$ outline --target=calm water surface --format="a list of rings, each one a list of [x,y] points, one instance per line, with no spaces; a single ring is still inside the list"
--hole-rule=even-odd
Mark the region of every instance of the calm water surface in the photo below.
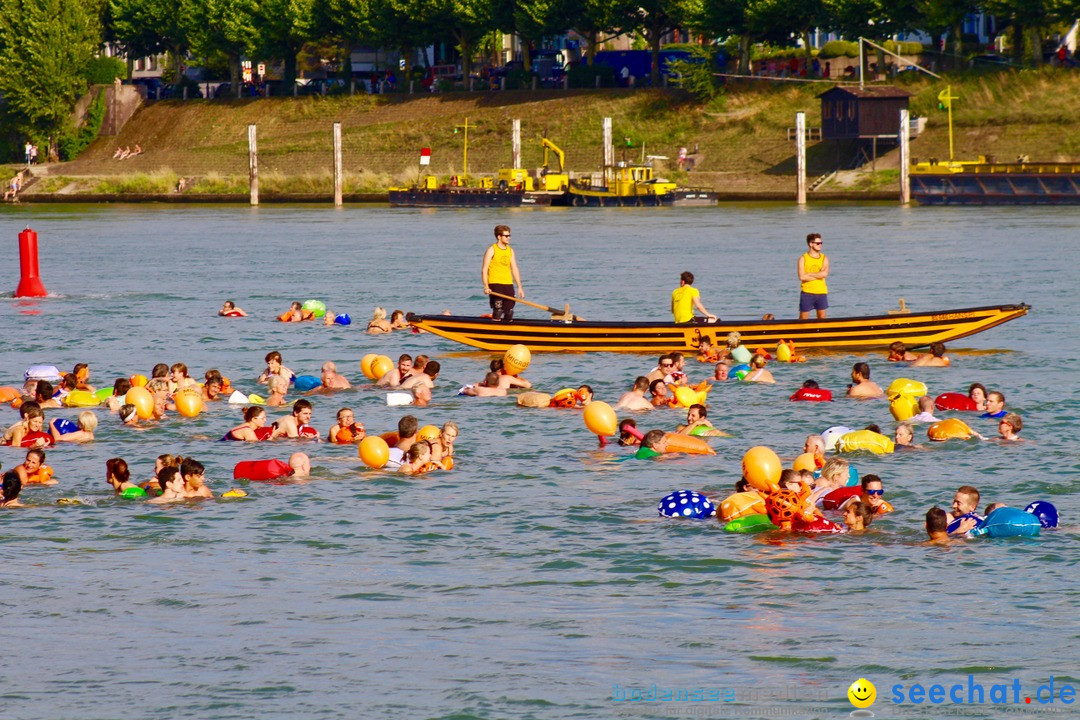
[[[98,442],[48,453],[61,485],[25,491],[26,510],[0,511],[0,597],[5,611],[2,702],[4,718],[574,718],[667,716],[665,706],[613,701],[620,691],[647,688],[734,690],[737,702],[676,704],[679,712],[748,717],[839,717],[851,712],[846,686],[862,675],[878,685],[877,717],[939,717],[939,707],[889,703],[891,685],[1022,682],[1027,695],[1049,680],[1077,684],[1077,474],[1080,469],[1077,290],[1077,210],[746,206],[696,211],[407,211],[361,208],[5,207],[0,223],[10,253],[0,288],[17,285],[16,234],[28,223],[40,233],[42,274],[50,299],[0,303],[0,384],[19,384],[27,364],[89,362],[98,385],[163,363],[186,362],[196,376],[215,366],[250,393],[266,352],[278,348],[296,373],[313,374],[329,359],[356,382],[363,353],[428,353],[444,364],[434,404],[417,412],[422,423],[459,422],[458,469],[416,480],[364,469],[350,447],[310,446],[315,471],[310,483],[273,485],[231,481],[237,460],[288,456],[292,444],[245,446],[214,441],[239,420],[240,406],[217,405],[194,420],[172,417],[152,429],[121,428],[104,412]],[[419,311],[484,312],[478,266],[494,223],[510,223],[529,297],[597,320],[664,317],[680,270],[694,270],[707,308],[724,316],[790,315],[798,300],[793,268],[810,229],[824,233],[834,316],[883,312],[903,297],[914,311],[1028,301],[1030,316],[951,346],[952,368],[911,370],[885,363],[882,355],[814,354],[805,364],[774,367],[777,386],[717,385],[709,417],[736,437],[713,441],[719,455],[619,463],[620,451],[599,452],[576,412],[520,410],[507,400],[458,398],[457,387],[480,378],[490,358],[426,334],[368,338],[360,329],[375,305]],[[880,474],[896,510],[861,537],[726,536],[718,524],[657,521],[655,503],[671,490],[687,487],[727,495],[747,447],[765,443],[790,460],[807,434],[835,424],[893,426],[886,402],[791,403],[786,398],[806,377],[842,392],[852,362],[865,359],[882,387],[900,375],[925,380],[934,394],[980,382],[1004,391],[1009,406],[1023,414],[1027,444],[952,443],[919,452],[853,459],[860,471]],[[984,498],[1021,506],[1040,497],[1057,503],[1066,527],[1034,539],[972,541],[943,548],[921,545],[923,513],[969,482]],[[242,485],[248,499],[163,507],[114,499],[103,478],[106,458],[124,456],[140,479],[150,476],[154,456],[168,452],[202,459],[215,492]],[[547,391],[587,381],[612,402],[654,358],[599,354],[535,356],[526,376]],[[349,404],[370,431],[392,430],[405,410],[386,407],[383,394],[364,388],[316,401],[315,424],[325,433],[339,407]],[[292,300],[311,296],[359,321],[351,327],[291,326],[272,321]],[[253,317],[230,321],[214,316],[223,299],[234,298]],[[657,410],[639,424],[673,430],[680,413]],[[963,707],[975,717],[1006,717],[1005,707]],[[10,447],[0,453],[5,469],[22,458]],[[59,497],[80,497],[83,506],[57,506]]]

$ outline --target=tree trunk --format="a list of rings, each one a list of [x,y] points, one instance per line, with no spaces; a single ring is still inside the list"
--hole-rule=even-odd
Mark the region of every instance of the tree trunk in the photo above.
[[[412,77],[413,59],[413,48],[405,47],[401,49],[402,56],[405,62],[403,84],[407,82]]]
[[[240,65],[240,57],[238,53],[230,52],[228,56],[228,60],[230,72],[230,80],[232,88],[235,94],[239,91],[241,78]]]
[[[751,38],[749,34],[742,34],[739,40],[739,61],[738,70],[739,74],[747,75],[751,74],[750,63]]]
[[[586,33],[587,46],[586,49],[586,58],[588,66],[592,66],[599,46],[599,32],[594,30]]]
[[[464,81],[466,89],[468,86],[469,78],[471,74],[471,44],[463,32],[456,33],[459,45],[461,49],[462,67],[463,83]]]
[[[885,51],[879,47],[875,48],[876,52],[876,63],[877,69],[875,75],[875,79],[881,79],[885,77]],[[886,40],[882,39],[880,44],[883,45]]]
[[[283,72],[283,79],[284,91],[286,95],[290,95],[295,84],[297,73],[297,51],[291,48],[285,52]]]
[[[958,70],[962,68],[963,60],[962,27],[962,20],[957,20],[952,29],[953,50],[954,56],[953,61],[951,64],[953,68]]]
[[[810,28],[804,28],[801,32],[801,38],[803,39],[807,66],[808,70],[812,60],[812,50],[810,40]]]
[[[1030,32],[1031,54],[1032,64],[1036,67],[1042,66],[1042,35],[1039,28],[1032,28]]]
[[[179,85],[183,80],[180,68],[182,64],[182,56],[181,49],[178,45],[173,47],[172,51],[174,78],[174,82]]]
[[[519,35],[519,42],[521,42],[522,50],[523,69],[527,73],[531,72],[531,54],[530,50],[531,46],[531,42],[522,40]]]
[[[663,28],[652,25],[648,29],[651,52],[651,59],[650,82],[653,87],[658,87],[660,84],[660,64],[659,60],[660,44]]]
[[[1025,30],[1022,24],[1015,19],[1012,25],[1012,56],[1013,62],[1019,65],[1023,65],[1024,51]]]

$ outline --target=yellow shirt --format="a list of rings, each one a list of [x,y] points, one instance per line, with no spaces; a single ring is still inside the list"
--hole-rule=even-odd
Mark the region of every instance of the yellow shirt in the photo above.
[[[489,265],[487,280],[489,284],[503,284],[508,285],[513,284],[513,278],[511,270],[511,260],[513,253],[512,248],[508,246],[504,249],[500,248],[498,243],[493,243],[492,247],[494,252]]]
[[[672,296],[672,310],[675,323],[684,323],[692,321],[694,317],[694,311],[693,300],[700,297],[699,291],[691,285],[683,285],[673,291]]]
[[[804,273],[814,273],[821,272],[824,266],[826,256],[822,253],[816,258],[812,257],[809,253],[805,253],[802,257],[803,261],[803,269]],[[813,294],[827,294],[828,291],[825,278],[802,282],[801,287],[802,292]]]

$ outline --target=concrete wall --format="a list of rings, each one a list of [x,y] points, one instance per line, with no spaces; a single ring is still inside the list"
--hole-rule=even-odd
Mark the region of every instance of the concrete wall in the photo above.
[[[77,101],[74,112],[75,126],[81,125],[85,120],[91,102],[101,93],[105,92],[105,114],[100,132],[104,136],[116,136],[126,123],[143,102],[142,98],[136,87],[131,85],[119,85],[115,83],[111,85],[96,85],[86,94]]]

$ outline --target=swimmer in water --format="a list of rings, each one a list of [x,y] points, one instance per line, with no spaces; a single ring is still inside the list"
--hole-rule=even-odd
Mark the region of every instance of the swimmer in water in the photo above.
[[[257,379],[258,384],[267,384],[271,376],[276,375],[283,377],[288,382],[293,382],[294,374],[291,370],[283,365],[283,359],[281,353],[277,351],[272,351],[265,356],[266,369],[263,372]]]
[[[405,311],[398,309],[400,310],[394,310],[391,314],[390,322],[392,330],[407,330],[411,328],[410,324],[405,320]]]
[[[266,423],[266,414],[263,408],[256,406],[250,406],[244,412],[244,422],[228,431],[223,439],[235,441],[252,442],[257,442],[262,439],[257,431],[265,427]]]
[[[55,418],[50,424],[50,432],[53,437],[54,443],[66,442],[75,443],[85,443],[94,441],[94,432],[98,425],[98,419],[95,413],[89,410],[85,410],[79,414],[77,421],[79,430],[65,434],[61,434],[57,428]]]
[[[907,350],[905,343],[898,341],[894,341],[890,346],[890,351],[887,360],[891,362],[911,362],[917,360],[921,357],[919,354],[913,353]]]
[[[715,363],[720,359],[721,353],[712,347],[712,340],[710,336],[703,336],[699,342],[697,358],[698,362],[707,363]]]
[[[423,385],[415,385],[411,390],[413,397],[412,405],[422,407],[427,406],[431,402],[432,396],[431,386]]]
[[[429,471],[435,468],[430,467],[433,463],[430,443],[423,441],[417,441],[409,450],[407,454],[407,460],[398,468],[398,472],[406,474],[421,474]]]
[[[202,388],[202,397],[204,401],[215,401],[220,399],[223,391],[223,379],[219,376],[215,376],[207,379]]]
[[[1006,415],[1004,395],[999,391],[992,391],[987,394],[985,403],[986,411],[979,417],[983,418],[998,419],[1002,418]]]
[[[980,498],[980,492],[972,486],[966,485],[961,487],[956,491],[952,504],[952,511],[948,516],[948,524],[952,525],[953,521],[966,515],[957,528],[951,531],[948,535],[964,536],[977,525],[982,518],[976,514]]]
[[[40,407],[36,401],[30,400],[23,403],[19,408],[20,416],[20,420],[5,430],[3,444],[18,447],[21,445],[25,436],[29,431],[29,418],[31,414],[41,412]]]
[[[178,472],[180,464],[184,459],[180,456],[175,456],[168,454],[162,454],[157,457],[155,461],[154,476],[149,480],[139,485],[149,494],[155,496],[160,495],[163,491],[165,484],[161,476],[163,471],[167,468],[175,468]]]
[[[434,390],[434,382],[437,378],[441,369],[441,364],[437,361],[432,360],[425,363],[423,371],[419,372],[414,372],[400,384],[399,390],[409,390],[414,389],[420,386],[425,386],[431,390]]]
[[[825,453],[825,443],[823,435],[808,435],[804,442],[803,454],[813,454],[815,461],[815,465],[819,467],[823,466],[825,461],[824,457]]]
[[[670,396],[668,387],[663,379],[653,380],[650,386],[651,397],[650,401],[653,407],[658,408],[669,408],[676,407],[677,404],[674,398]]]
[[[918,405],[919,413],[909,419],[911,423],[931,423],[938,422],[939,419],[933,415],[934,407],[934,401],[929,395],[925,395],[918,398]]]
[[[1009,442],[1024,441],[1017,435],[1022,429],[1023,425],[1021,416],[1014,412],[1009,412],[999,420],[998,430],[1002,441]]]
[[[504,363],[500,357],[492,360],[489,367],[491,371],[499,373],[499,378],[500,386],[508,390],[515,388],[531,389],[532,385],[531,382],[524,378],[519,376],[511,375],[505,372]]]
[[[127,463],[121,458],[112,458],[106,461],[106,482],[113,488],[115,495],[120,495],[129,490],[133,496],[136,492],[145,496],[145,490],[138,485],[130,481],[130,471]]]
[[[376,387],[387,387],[396,388],[402,385],[413,373],[413,358],[408,354],[401,354],[396,367],[387,372],[375,381]]]
[[[921,355],[912,363],[911,367],[946,367],[950,365],[950,360],[945,354],[945,343],[935,342],[930,344],[930,353]]]
[[[116,413],[125,402],[126,393],[131,389],[132,385],[131,381],[126,378],[118,378],[114,381],[113,390],[113,395],[106,398],[103,404],[107,407],[110,413]]]
[[[385,309],[381,307],[375,307],[372,318],[368,323],[367,330],[367,334],[383,334],[391,332],[393,329],[391,324],[387,319],[387,313]]]
[[[328,433],[328,441],[337,444],[343,444],[358,443],[366,437],[364,426],[360,423],[356,422],[353,408],[344,407],[339,410],[336,416],[337,423],[331,427]]]
[[[212,498],[213,494],[205,484],[205,467],[199,462],[190,458],[185,458],[181,464],[180,473],[184,482],[183,490],[185,498]]]
[[[59,482],[52,478],[52,470],[45,465],[46,454],[42,449],[34,448],[27,452],[23,463],[13,469],[18,475],[24,487],[31,484],[40,485],[55,485]]]
[[[313,412],[313,406],[311,402],[303,398],[296,401],[292,407],[292,413],[288,416],[278,419],[274,424],[274,429],[269,439],[274,440],[282,437],[293,438],[319,439],[319,434],[310,424]]]
[[[986,405],[987,391],[984,385],[980,383],[973,383],[969,386],[968,397],[975,403],[977,411],[986,411]]]
[[[848,532],[858,532],[866,530],[872,521],[874,513],[869,504],[860,500],[849,503],[845,508],[843,517],[845,526]]]
[[[161,420],[165,418],[167,410],[176,410],[176,406],[169,401],[170,394],[168,381],[159,378],[155,378],[150,381],[145,388],[152,393],[154,404],[153,413],[150,419],[155,420]]]
[[[637,424],[634,419],[623,419],[618,422],[619,434],[618,445],[623,446],[635,445],[639,444],[639,439],[635,434],[629,431],[630,428],[636,430]]]
[[[218,314],[219,316],[230,317],[246,317],[247,313],[243,310],[237,307],[231,299],[224,302],[222,307]]]
[[[459,428],[456,422],[452,421],[448,421],[442,426],[439,438],[431,443],[432,457],[433,462],[444,463],[444,458],[452,458],[454,455],[454,444],[459,434]]]
[[[461,394],[470,396],[483,397],[488,397],[505,396],[508,394],[506,389],[499,386],[499,374],[494,372],[488,372],[483,381],[474,385],[467,386],[461,390]]]
[[[171,380],[173,387],[173,392],[189,387],[198,387],[198,383],[188,375],[188,369],[185,363],[175,363],[170,367],[171,375]]]
[[[162,486],[161,494],[156,497],[151,498],[148,502],[154,504],[162,504],[181,501],[186,499],[185,488],[185,483],[178,467],[170,466],[162,469],[159,474],[157,482],[159,482]]]
[[[845,458],[833,457],[827,460],[821,470],[820,476],[816,480],[813,490],[807,504],[811,506],[817,505],[823,497],[832,491],[846,486],[850,477],[850,464]]]
[[[417,441],[417,436],[419,429],[419,421],[415,416],[409,415],[404,415],[398,422],[398,441],[396,447],[403,452],[407,452]]]
[[[653,404],[645,397],[649,389],[649,379],[645,376],[638,376],[635,380],[632,388],[621,396],[613,408],[615,411],[624,410],[640,411],[653,409]]]
[[[729,379],[730,367],[725,361],[720,361],[715,364],[713,380],[720,381],[725,381]]]
[[[940,544],[950,542],[950,537],[947,531],[949,520],[947,512],[936,506],[927,511],[925,519],[925,528],[930,542]]]
[[[286,394],[289,386],[288,381],[278,375],[270,377],[268,384],[268,388],[270,392],[265,402],[267,406],[276,407],[287,404]]]
[[[118,417],[123,425],[135,426],[139,426],[139,420],[136,408],[133,404],[123,404],[118,411]]]
[[[645,433],[641,441],[641,446],[634,457],[638,459],[647,459],[656,457],[667,452],[667,443],[665,433],[661,430],[655,429]]]
[[[711,421],[707,420],[707,411],[705,406],[701,404],[693,404],[688,409],[687,413],[686,424],[678,426],[676,433],[687,435],[693,435],[705,437],[729,437],[729,434],[716,428],[712,425]]]
[[[868,364],[864,362],[858,362],[853,365],[851,373],[852,384],[848,388],[846,396],[859,399],[870,399],[883,397],[884,393],[878,385],[870,380],[870,369]]]
[[[63,407],[61,402],[54,397],[55,390],[52,384],[44,380],[39,380],[35,392],[35,400],[41,409],[50,409]]]
[[[743,378],[743,382],[754,382],[775,384],[775,380],[771,372],[765,369],[766,361],[765,357],[759,354],[755,354],[750,361],[751,369]]]
[[[90,375],[90,369],[88,363],[78,363],[74,365],[72,372],[76,377],[77,384],[75,389],[83,390],[89,392],[95,392],[96,388],[89,383]]]
[[[913,442],[914,435],[912,426],[907,422],[901,422],[896,428],[894,435],[894,444],[896,448],[913,448],[917,447]]]
[[[311,469],[309,456],[305,453],[301,452],[295,452],[290,455],[288,462],[293,471],[292,478],[306,478],[310,476]]]
[[[2,495],[0,495],[0,508],[13,508],[24,507],[22,503],[18,500],[22,487],[22,482],[17,472],[11,470],[3,473],[2,486]]]

